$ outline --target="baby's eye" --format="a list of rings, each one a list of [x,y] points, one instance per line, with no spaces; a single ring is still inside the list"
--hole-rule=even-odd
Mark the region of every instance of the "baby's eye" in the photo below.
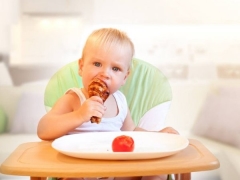
[[[101,63],[97,62],[92,63],[97,67],[101,67]]]
[[[111,68],[114,70],[112,71],[119,71],[120,69],[116,67]]]

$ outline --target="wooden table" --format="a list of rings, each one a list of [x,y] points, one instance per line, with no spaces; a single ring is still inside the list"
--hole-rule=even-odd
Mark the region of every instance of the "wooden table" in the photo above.
[[[139,160],[125,160],[120,161],[112,160],[89,160],[70,157],[60,153],[51,147],[51,142],[46,141],[38,142],[25,143],[19,146],[3,163],[0,168],[0,172],[4,174],[27,176],[31,176],[31,179],[42,179],[36,177],[114,177],[137,176],[145,176],[161,174],[171,174],[186,173],[198,171],[203,171],[216,169],[220,166],[219,162],[209,150],[197,140],[189,140],[190,144],[187,148],[171,156],[157,159]]]

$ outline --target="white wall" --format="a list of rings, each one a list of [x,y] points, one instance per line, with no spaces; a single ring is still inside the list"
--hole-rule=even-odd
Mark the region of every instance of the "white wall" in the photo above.
[[[0,14],[0,42],[1,40],[0,47],[0,54],[9,55],[10,51],[10,44],[11,40],[10,39],[11,31],[11,27],[12,25],[17,23],[18,21],[20,10],[19,0],[0,0],[0,9],[1,7]]]
[[[240,2],[236,0],[180,0],[182,1],[174,0],[134,0],[130,1],[126,0],[95,0],[95,7],[94,11],[95,17],[94,16],[95,23],[122,23],[126,24],[130,23],[145,24],[193,24],[231,24],[240,23],[240,14],[239,10],[240,6]]]
[[[76,59],[80,56],[82,47],[87,36],[93,29],[106,26],[117,27],[127,32],[134,42],[136,49],[136,57],[147,61],[161,68],[170,79],[198,81],[213,80],[220,78],[240,79],[240,1],[234,0],[199,0],[195,1],[185,0],[181,1],[173,0],[134,0],[130,1],[124,0],[54,0],[50,1],[46,0],[0,0],[0,5],[3,9],[0,12],[0,36],[1,40],[0,49],[0,55],[3,54],[5,59],[9,57],[10,64],[10,68],[19,68],[19,66],[27,66],[30,68],[41,64],[43,67],[63,64]],[[69,25],[74,18],[80,23],[72,29]],[[48,26],[42,26],[41,21],[49,21]],[[17,74],[15,70],[10,70]]]
[[[187,0],[182,1],[172,0],[135,0],[131,1],[123,0],[92,0],[88,1],[84,0],[55,0],[51,1],[45,0],[40,1],[36,0],[28,0],[14,1],[0,0],[1,6],[4,7],[0,17],[0,36],[3,41],[0,46],[0,52],[4,52],[9,54],[10,49],[13,56],[11,60],[11,64],[18,64],[35,62],[41,63],[39,59],[43,59],[42,54],[54,55],[59,54],[58,58],[54,56],[43,62],[55,62],[54,58],[67,59],[63,56],[71,57],[71,52],[66,51],[66,49],[73,51],[77,54],[77,48],[80,52],[85,37],[96,27],[111,26],[119,27],[128,32],[135,44],[136,48],[136,56],[149,61],[154,64],[169,63],[184,63],[188,62],[201,63],[211,62],[216,63],[235,63],[239,61],[240,36],[238,32],[240,31],[240,1],[232,0],[222,0],[218,1],[214,0],[193,1]],[[39,27],[36,16],[47,19],[51,14],[56,18],[56,15],[61,16],[72,14],[81,16],[82,25],[79,29],[69,30],[67,24],[64,28],[57,26],[48,27],[48,33]],[[18,29],[13,35],[13,40],[10,46],[10,31],[13,25],[17,25]],[[19,16],[19,9],[25,17]],[[58,51],[52,50],[51,47],[60,50]],[[16,22],[21,17],[22,21]],[[32,53],[35,56],[27,56]],[[56,33],[60,31],[67,33]],[[72,39],[71,34],[76,37]],[[64,47],[58,44],[65,44]]]

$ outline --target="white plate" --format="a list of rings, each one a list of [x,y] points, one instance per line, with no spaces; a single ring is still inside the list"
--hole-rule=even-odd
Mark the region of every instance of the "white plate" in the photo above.
[[[188,139],[187,139],[182,136],[174,134],[163,133],[151,132],[137,132],[124,131],[120,132],[93,132],[77,134],[69,135],[64,136],[57,139],[52,142],[52,147],[58,151],[66,155],[79,158],[92,159],[120,160],[146,159],[158,158],[172,155],[182,150],[187,147],[189,143]],[[111,146],[112,142],[115,137],[120,135],[126,135],[130,136],[134,139],[135,147],[133,152],[113,152]]]

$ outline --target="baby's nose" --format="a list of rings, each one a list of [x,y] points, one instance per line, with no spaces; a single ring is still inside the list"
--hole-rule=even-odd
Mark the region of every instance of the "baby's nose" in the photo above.
[[[110,76],[110,71],[106,68],[102,70],[100,74],[101,76],[102,77],[108,79]]]

